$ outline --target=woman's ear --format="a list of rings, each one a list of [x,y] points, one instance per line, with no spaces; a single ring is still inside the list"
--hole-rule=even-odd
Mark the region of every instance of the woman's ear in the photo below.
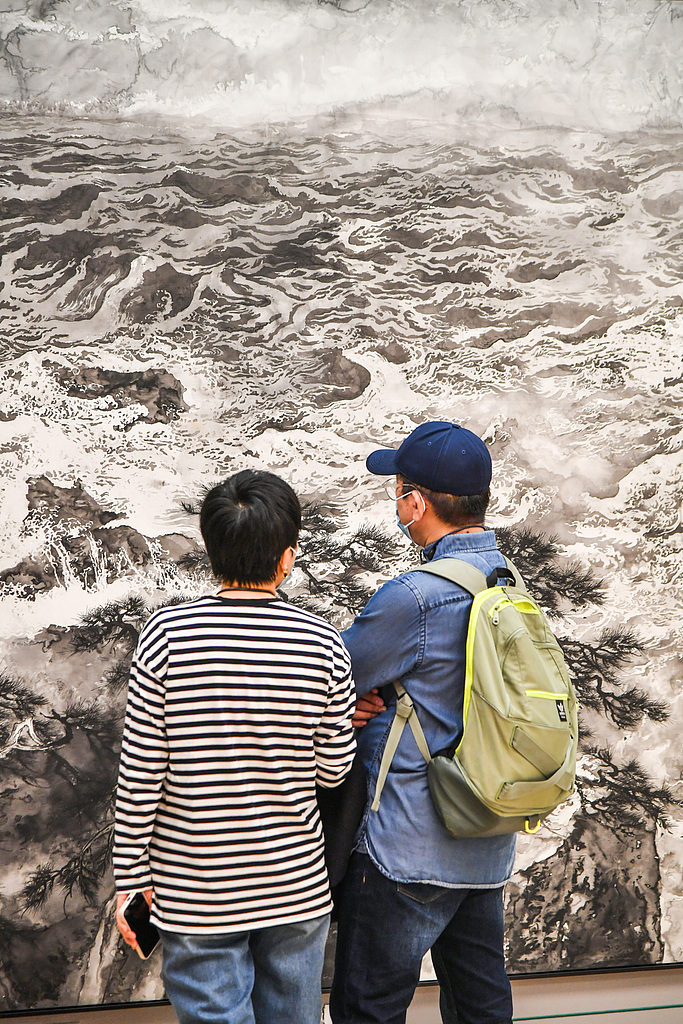
[[[296,548],[288,547],[284,551],[280,559],[278,569],[278,575],[281,574],[283,579],[289,575],[293,566],[296,555]]]

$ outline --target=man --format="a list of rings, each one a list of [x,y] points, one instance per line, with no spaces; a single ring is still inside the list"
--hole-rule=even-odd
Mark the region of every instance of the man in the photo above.
[[[370,809],[383,748],[393,719],[393,708],[376,713],[394,701],[393,680],[400,681],[412,698],[431,753],[454,748],[462,731],[465,646],[471,596],[458,586],[433,574],[411,571],[383,585],[342,636],[351,658],[359,702],[355,722],[364,725],[357,742],[369,775],[369,800],[340,896],[337,954],[330,1007],[333,1024],[402,1024],[419,978],[421,959],[430,948],[441,991],[440,1002],[444,1024],[512,1024],[512,1004],[503,951],[503,886],[514,864],[514,834],[467,840],[454,838],[438,819],[428,790],[426,764],[409,729],[404,730],[376,811]],[[495,535],[484,527],[492,465],[486,446],[475,434],[450,422],[428,422],[415,429],[397,449],[373,451],[366,462],[370,473],[396,476],[396,515],[399,527],[422,549],[422,560],[457,557],[486,573],[505,563],[496,546]]]
[[[323,957],[331,904],[314,786],[336,787],[350,769],[355,747],[351,722],[353,691],[348,655],[336,630],[316,616],[281,600],[276,593],[294,561],[301,518],[299,501],[291,487],[272,473],[244,470],[209,491],[201,505],[200,526],[213,571],[221,583],[217,593],[155,612],[142,631],[132,668],[117,797],[114,861],[118,898],[117,925],[131,947],[136,941],[120,910],[128,892],[143,892],[162,937],[162,977],[180,1024],[320,1024]]]

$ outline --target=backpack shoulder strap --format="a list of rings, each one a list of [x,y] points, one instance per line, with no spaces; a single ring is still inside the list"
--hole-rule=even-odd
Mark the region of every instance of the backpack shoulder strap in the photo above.
[[[419,566],[415,571],[424,571],[447,579],[460,586],[474,596],[487,589],[491,585],[486,575],[464,560],[452,557],[444,557]],[[500,568],[505,568],[511,573],[516,588],[527,594],[527,589],[519,572],[509,558],[503,558],[505,565]]]
[[[416,571],[423,571],[439,576],[459,585],[474,596],[487,588],[488,584],[485,574],[463,560],[452,557],[445,557],[420,565]]]
[[[424,733],[417,717],[412,699],[400,682],[393,683],[397,696],[395,714],[385,746],[381,760],[371,810],[378,810],[381,795],[388,772],[406,723],[410,726],[416,743],[420,752],[427,763],[431,762],[431,756]]]

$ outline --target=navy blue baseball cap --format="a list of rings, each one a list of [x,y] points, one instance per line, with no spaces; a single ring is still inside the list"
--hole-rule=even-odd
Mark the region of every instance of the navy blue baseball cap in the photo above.
[[[382,449],[372,452],[366,461],[367,470],[376,475],[393,475],[400,474],[412,482],[433,491],[460,496],[465,496],[484,493],[489,487],[492,473],[491,457],[485,444],[476,434],[461,426],[445,421],[432,421],[420,425],[404,440],[398,449]]]

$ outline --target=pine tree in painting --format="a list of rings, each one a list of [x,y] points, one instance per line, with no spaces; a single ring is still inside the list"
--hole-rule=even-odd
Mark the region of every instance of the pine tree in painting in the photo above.
[[[622,732],[635,730],[645,718],[659,724],[669,716],[665,703],[650,698],[642,689],[625,684],[629,664],[643,653],[643,643],[632,631],[617,627],[603,630],[594,638],[582,640],[558,634],[581,708],[579,769],[570,821],[565,808],[546,821],[544,829],[557,832],[558,842],[554,852],[519,872],[507,887],[507,961],[511,973],[655,963],[663,958],[659,902],[660,882],[654,838],[657,829],[669,827],[668,812],[674,797],[667,787],[657,786],[635,759],[618,764],[609,748],[592,742],[590,714],[609,720]],[[570,622],[573,614],[604,602],[604,590],[593,572],[575,563],[562,563],[557,542],[528,530],[498,530],[499,545],[519,568],[529,589],[550,616]]]

